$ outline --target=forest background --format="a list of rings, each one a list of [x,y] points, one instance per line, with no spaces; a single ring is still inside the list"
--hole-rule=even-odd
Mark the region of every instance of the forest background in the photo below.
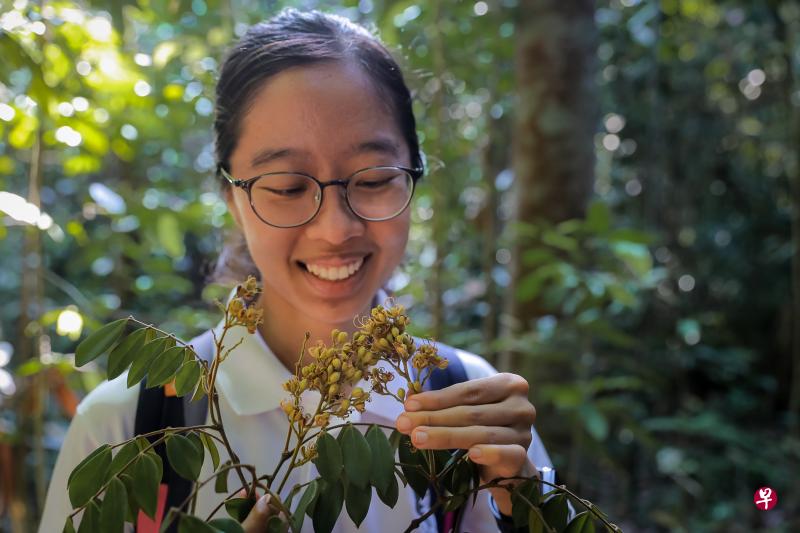
[[[0,531],[28,531],[36,524],[55,457],[77,400],[103,378],[102,366],[76,371],[70,358],[79,338],[106,321],[131,314],[189,339],[218,320],[212,300],[226,289],[207,280],[230,221],[213,175],[213,86],[224,50],[247,26],[288,6],[325,9],[375,27],[401,60],[416,95],[415,109],[429,170],[412,205],[413,225],[408,259],[391,283],[401,302],[409,304],[416,331],[487,356],[498,368],[520,373],[530,379],[538,426],[564,483],[599,505],[627,531],[800,531],[800,261],[800,1],[624,0],[351,1],[149,0],[0,1],[0,392]],[[754,508],[753,493],[763,485],[777,490],[778,506],[767,513]]]

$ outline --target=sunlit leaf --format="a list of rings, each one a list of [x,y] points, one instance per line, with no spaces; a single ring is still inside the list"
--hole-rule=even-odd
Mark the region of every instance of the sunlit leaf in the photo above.
[[[122,334],[128,322],[128,319],[120,319],[107,324],[102,327],[90,335],[79,344],[75,352],[75,362],[76,366],[81,366],[95,359],[107,351],[118,339]]]

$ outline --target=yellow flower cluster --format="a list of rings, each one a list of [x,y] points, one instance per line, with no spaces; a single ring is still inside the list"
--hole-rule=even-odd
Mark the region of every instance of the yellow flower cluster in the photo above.
[[[263,320],[263,310],[256,308],[256,298],[260,291],[257,280],[253,276],[249,276],[245,283],[238,285],[236,289],[236,296],[229,301],[227,308],[227,313],[230,318],[232,325],[238,325],[245,326],[250,334],[254,333]]]
[[[402,306],[383,307],[379,305],[357,323],[358,329],[351,337],[345,332],[332,330],[330,346],[320,342],[307,350],[313,361],[303,366],[299,366],[294,376],[284,383],[284,389],[291,394],[291,399],[284,400],[281,405],[298,433],[310,426],[325,428],[328,424],[331,416],[346,417],[354,410],[363,412],[372,392],[383,395],[390,395],[403,402],[407,390],[401,387],[395,396],[388,388],[388,383],[394,379],[394,373],[375,366],[380,361],[385,361],[406,380],[409,393],[421,392],[425,382],[435,368],[444,369],[447,365],[447,360],[439,356],[434,344],[426,344],[416,347],[413,338],[405,331],[410,321]],[[321,393],[321,404],[314,415],[305,414],[299,401],[301,394],[310,389]],[[371,386],[370,393],[355,385],[365,378]],[[411,372],[410,364],[418,372]]]

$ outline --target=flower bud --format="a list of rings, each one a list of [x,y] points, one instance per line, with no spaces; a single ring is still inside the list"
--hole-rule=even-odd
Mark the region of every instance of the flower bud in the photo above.
[[[338,343],[342,344],[346,342],[348,338],[348,337],[347,333],[342,331],[343,332],[338,332],[336,339]]]
[[[401,388],[399,388],[397,392],[398,397],[402,400],[404,400],[406,395],[406,393],[405,389]]]
[[[329,386],[328,391],[328,395],[331,396],[335,396],[339,391],[339,387],[338,383],[334,383]]]
[[[329,376],[327,382],[328,384],[337,383],[340,379],[341,375],[339,371],[335,372],[332,372]]]

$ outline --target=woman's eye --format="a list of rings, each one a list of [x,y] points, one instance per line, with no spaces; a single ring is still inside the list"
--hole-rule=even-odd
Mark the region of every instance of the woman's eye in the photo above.
[[[264,187],[263,190],[275,195],[283,197],[289,197],[302,195],[305,191],[307,187],[299,186],[298,187],[284,188],[274,188]]]
[[[389,183],[393,181],[395,177],[389,177],[387,178],[379,179],[363,180],[358,182],[357,185],[358,187],[368,189],[378,189],[385,186],[389,185]]]

